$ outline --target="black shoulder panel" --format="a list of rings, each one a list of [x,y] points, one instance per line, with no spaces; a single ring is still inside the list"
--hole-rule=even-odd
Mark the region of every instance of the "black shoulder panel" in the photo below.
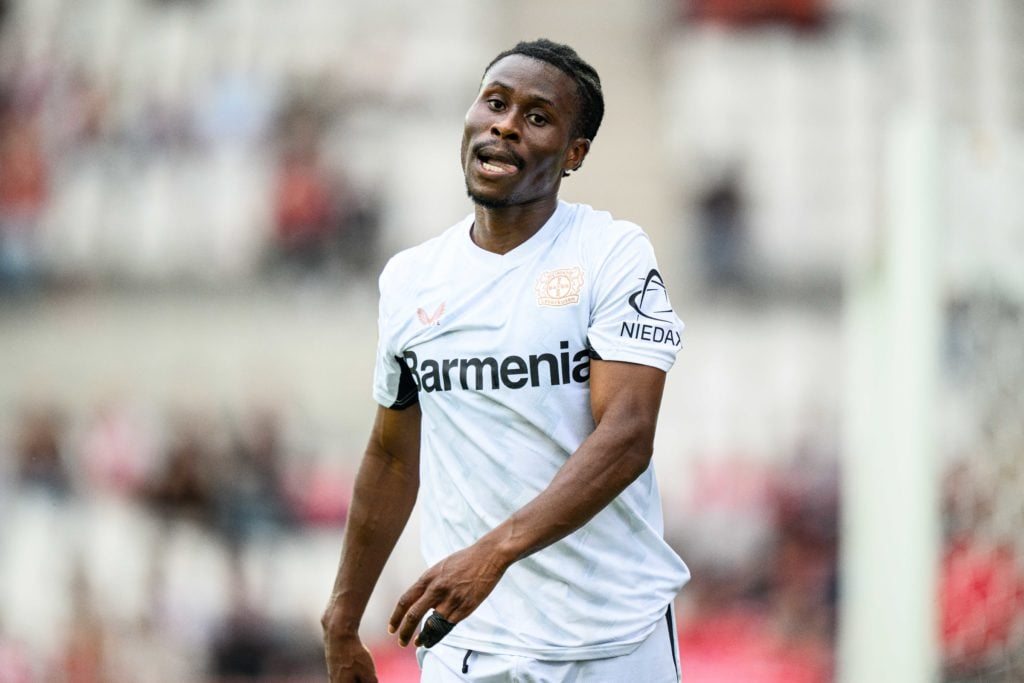
[[[418,403],[418,389],[413,378],[411,371],[404,359],[398,356],[393,357],[400,367],[400,378],[396,401],[388,408],[398,410],[403,410],[417,403]]]

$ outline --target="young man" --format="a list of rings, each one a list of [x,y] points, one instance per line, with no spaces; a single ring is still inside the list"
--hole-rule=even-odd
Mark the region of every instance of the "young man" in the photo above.
[[[681,346],[682,325],[672,310],[648,239],[640,228],[584,206],[558,200],[561,179],[582,165],[604,114],[599,75],[569,47],[538,39],[502,53],[486,68],[479,93],[466,115],[461,160],[474,212],[438,237],[394,257],[382,272],[378,348],[373,395],[380,405],[356,484],[338,575],[323,621],[331,683],[376,681],[373,664],[357,633],[366,602],[420,492],[423,552],[431,567],[399,600],[388,627],[405,646],[424,622],[416,640],[424,681],[679,681],[671,602],[690,574],[663,539],[660,502],[650,460],[665,376]]]

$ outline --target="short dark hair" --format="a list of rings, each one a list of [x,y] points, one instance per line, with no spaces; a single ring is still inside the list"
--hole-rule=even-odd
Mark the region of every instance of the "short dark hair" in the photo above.
[[[497,55],[485,68],[484,75],[496,63],[507,56],[518,54],[543,61],[554,66],[573,79],[576,85],[579,108],[576,122],[572,133],[573,137],[582,137],[593,140],[597,133],[604,114],[604,103],[600,79],[596,70],[581,58],[573,48],[544,38],[531,41],[523,41]]]

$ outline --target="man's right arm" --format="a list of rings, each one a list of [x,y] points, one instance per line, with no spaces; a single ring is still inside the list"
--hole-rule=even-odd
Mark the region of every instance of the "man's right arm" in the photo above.
[[[371,659],[357,632],[369,598],[385,564],[405,526],[415,503],[419,485],[419,451],[421,411],[416,404],[399,411],[379,406],[367,448],[357,475],[338,571],[330,600],[322,618],[327,665],[331,683],[372,683],[377,681]]]

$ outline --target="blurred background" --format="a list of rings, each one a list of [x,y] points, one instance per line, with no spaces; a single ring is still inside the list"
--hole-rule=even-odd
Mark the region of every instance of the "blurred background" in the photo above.
[[[571,43],[602,74],[609,111],[584,170],[563,183],[563,198],[593,204],[646,227],[688,333],[669,381],[655,448],[669,538],[695,575],[677,600],[683,672],[687,683],[1024,681],[1024,5],[1017,0],[649,0],[622,3],[524,0],[358,3],[333,0],[0,0],[0,683],[324,681],[318,621],[333,580],[353,478],[375,408],[370,393],[375,338],[376,274],[389,254],[434,235],[469,212],[457,158],[463,118],[487,61],[519,40],[543,36]],[[394,601],[423,568],[413,523],[384,573],[363,626],[384,683],[418,680],[412,653],[395,647],[383,628]]]

